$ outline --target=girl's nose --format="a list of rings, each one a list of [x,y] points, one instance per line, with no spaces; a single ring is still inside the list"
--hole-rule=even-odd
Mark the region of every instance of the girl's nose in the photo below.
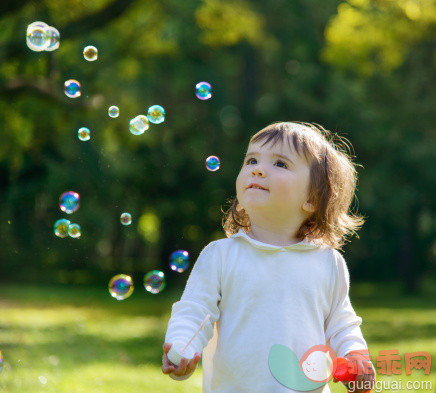
[[[264,176],[265,178],[265,172],[258,166],[252,169],[252,176],[259,176],[263,178]]]

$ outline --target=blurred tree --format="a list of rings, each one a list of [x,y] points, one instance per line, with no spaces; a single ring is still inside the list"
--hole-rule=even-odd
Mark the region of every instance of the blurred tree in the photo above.
[[[327,44],[323,51],[323,57],[331,64],[341,70],[335,74],[335,92],[339,93],[334,107],[342,106],[345,110],[344,117],[356,126],[355,139],[366,164],[360,185],[361,207],[368,213],[369,219],[362,237],[361,257],[377,265],[381,276],[402,276],[407,292],[416,292],[423,277],[435,271],[436,205],[436,180],[432,172],[436,164],[435,111],[436,94],[432,86],[436,83],[435,52],[436,2],[432,0],[377,1],[355,0],[342,3],[326,29]],[[337,101],[350,100],[346,105]]]
[[[434,207],[432,198],[433,104],[434,57],[423,45],[431,35],[431,24],[410,36],[406,50],[398,51],[404,32],[399,26],[384,46],[368,36],[366,43],[356,27],[335,28],[335,23],[354,26],[344,15],[339,0],[254,1],[176,0],[87,1],[47,0],[4,3],[0,9],[0,123],[3,129],[0,150],[1,189],[0,194],[0,261],[5,278],[13,275],[18,280],[74,282],[106,282],[113,273],[130,273],[137,277],[154,268],[162,268],[171,282],[184,283],[186,277],[168,270],[168,255],[177,248],[188,249],[193,261],[207,242],[222,236],[220,211],[235,194],[235,181],[250,135],[274,121],[285,120],[313,121],[337,132],[347,131],[357,151],[358,161],[364,164],[359,193],[362,210],[369,218],[360,238],[346,247],[351,272],[361,279],[400,277],[411,277],[410,260],[417,266],[416,275],[431,271],[434,256]],[[55,220],[66,216],[58,210],[58,196],[69,189],[81,194],[81,208],[68,218],[82,226],[82,239],[56,238],[51,230]],[[39,19],[60,29],[61,47],[53,52],[32,52],[26,47],[24,35],[28,24]],[[129,120],[157,103],[166,109],[166,122],[151,127],[141,136],[128,133]],[[355,2],[351,5],[383,32],[381,0],[368,9]],[[82,82],[82,97],[71,100],[62,93],[64,81],[73,78]],[[213,97],[207,102],[195,98],[195,83],[204,80],[212,84]],[[377,66],[371,64],[375,51],[387,48],[402,56],[400,61],[378,60]],[[208,173],[203,162],[211,154],[221,157],[221,170]],[[98,61],[86,62],[81,54],[85,45],[95,45],[99,51]],[[78,141],[77,130],[84,125],[91,130],[91,141]],[[124,228],[118,220],[123,211],[132,213],[133,225]],[[120,107],[120,117],[109,119],[107,109],[111,104]],[[347,38],[352,42],[359,36],[359,45],[344,48]],[[365,49],[372,41],[378,44],[370,51]],[[398,59],[398,55],[379,56]]]

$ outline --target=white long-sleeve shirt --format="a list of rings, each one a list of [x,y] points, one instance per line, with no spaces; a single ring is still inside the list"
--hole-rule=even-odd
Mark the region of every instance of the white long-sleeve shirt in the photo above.
[[[285,247],[268,244],[252,239],[241,230],[229,238],[212,242],[204,248],[193,268],[180,301],[174,303],[165,339],[169,344],[178,341],[187,343],[208,314],[212,315],[210,320],[190,345],[196,352],[202,353],[203,377],[203,393],[291,393],[295,391],[280,384],[271,373],[268,361],[269,353],[273,344],[281,344],[291,349],[299,359],[314,345],[327,345],[334,350],[337,356],[345,356],[349,351],[366,349],[367,345],[360,330],[361,318],[356,315],[349,298],[349,274],[345,261],[339,252],[327,246],[318,246],[307,240]],[[331,392],[326,385],[312,392]]]

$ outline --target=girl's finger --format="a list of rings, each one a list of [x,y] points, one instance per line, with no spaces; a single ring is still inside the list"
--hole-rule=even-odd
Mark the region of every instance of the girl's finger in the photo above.
[[[196,353],[193,359],[191,359],[187,366],[187,371],[190,373],[195,370],[201,357],[202,356],[198,353]]]
[[[174,374],[178,376],[181,376],[186,375],[186,372],[188,360],[186,358],[182,358],[182,359],[178,367],[174,370]]]

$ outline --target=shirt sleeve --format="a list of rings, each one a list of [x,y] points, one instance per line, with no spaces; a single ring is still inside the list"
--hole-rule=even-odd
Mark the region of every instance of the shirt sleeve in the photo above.
[[[330,313],[325,321],[325,332],[327,343],[335,352],[338,357],[342,357],[354,350],[358,350],[367,349],[367,344],[363,337],[360,327],[362,320],[355,312],[351,304],[349,296],[349,273],[344,259],[340,253],[335,250],[334,253],[335,260],[333,277],[331,281],[333,286],[332,295],[333,293]]]
[[[165,338],[165,342],[170,343],[177,341],[187,344],[198,329],[208,314],[210,314],[210,319],[189,346],[196,352],[201,352],[213,335],[213,325],[219,319],[220,311],[218,306],[221,298],[221,289],[220,285],[221,277],[221,265],[222,259],[217,242],[213,242],[206,246],[200,254],[192,270],[181,298],[178,302],[174,303]]]

